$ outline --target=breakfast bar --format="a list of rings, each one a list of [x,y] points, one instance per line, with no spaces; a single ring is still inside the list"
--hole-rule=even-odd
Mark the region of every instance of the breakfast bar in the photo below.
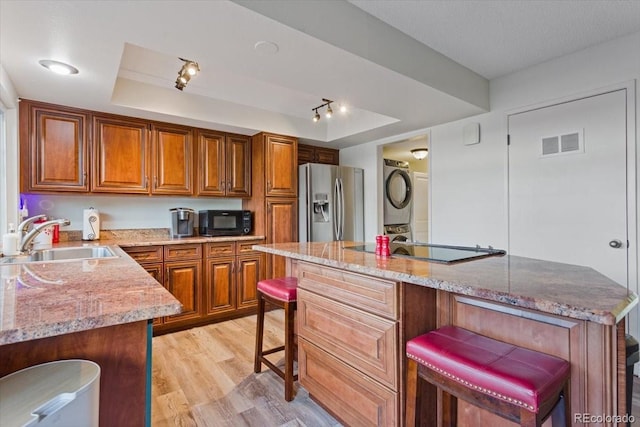
[[[570,362],[570,412],[573,425],[586,425],[586,414],[597,415],[597,422],[588,425],[616,425],[619,416],[627,413],[626,400],[625,317],[638,302],[637,295],[590,268],[495,253],[465,261],[429,261],[407,254],[380,257],[363,249],[363,243],[345,242],[257,244],[254,249],[287,258],[287,274],[298,278],[298,364],[300,383],[318,403],[347,425],[404,425],[405,382],[406,370],[405,344],[409,339],[446,325],[454,325],[491,338],[558,357]],[[458,425],[510,426],[515,424],[460,401],[458,407]],[[424,425],[432,425],[438,398],[427,394],[419,418]]]

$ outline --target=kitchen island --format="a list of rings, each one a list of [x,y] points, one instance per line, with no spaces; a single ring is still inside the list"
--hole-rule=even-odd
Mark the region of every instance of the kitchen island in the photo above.
[[[612,425],[615,416],[626,413],[625,388],[625,316],[638,302],[638,296],[590,268],[513,256],[496,256],[455,264],[444,264],[396,256],[385,258],[349,248],[360,244],[350,242],[288,243],[253,246],[257,250],[286,257],[288,274],[298,276],[298,365],[301,384],[316,401],[348,425],[404,425],[405,379],[406,365],[404,347],[407,340],[444,325],[456,325],[493,338],[560,357],[571,362],[570,402],[574,425],[583,425],[581,414],[601,415],[604,420],[598,425]],[[507,426],[511,423],[460,401],[458,409],[459,425],[478,425]],[[425,425],[434,425],[436,394],[426,392],[420,420]]]

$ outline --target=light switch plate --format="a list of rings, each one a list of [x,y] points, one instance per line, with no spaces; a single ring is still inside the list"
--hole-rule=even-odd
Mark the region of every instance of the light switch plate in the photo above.
[[[480,142],[480,124],[476,122],[466,124],[463,129],[463,141],[464,145],[471,145],[476,144]]]

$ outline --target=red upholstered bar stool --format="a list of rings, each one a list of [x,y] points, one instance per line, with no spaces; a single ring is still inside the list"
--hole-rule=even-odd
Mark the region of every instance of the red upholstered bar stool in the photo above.
[[[443,426],[455,426],[457,419],[457,399],[461,399],[524,426],[540,426],[560,401],[564,406],[564,426],[570,426],[568,383],[570,374],[570,364],[563,359],[498,341],[455,326],[447,326],[417,337],[407,342],[406,351],[408,359],[406,425],[415,426],[417,408],[419,408],[418,379],[422,378],[442,391],[441,409]]]
[[[261,372],[262,362],[266,365],[283,379],[285,384],[285,400],[290,402],[293,398],[293,382],[298,379],[298,375],[293,375],[293,366],[295,349],[294,334],[294,325],[295,311],[297,307],[297,277],[285,277],[262,280],[258,282],[257,287],[258,306],[257,317],[256,346],[254,368],[255,373]],[[284,308],[285,324],[285,345],[263,351],[263,340],[265,307],[267,302],[279,308]],[[285,350],[285,367],[283,371],[264,356],[277,352]]]

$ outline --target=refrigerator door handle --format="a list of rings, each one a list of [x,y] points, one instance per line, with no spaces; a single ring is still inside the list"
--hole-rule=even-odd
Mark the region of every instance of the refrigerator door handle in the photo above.
[[[340,240],[340,230],[339,225],[340,209],[339,196],[340,194],[339,181],[337,178],[334,183],[334,196],[333,217],[333,221],[335,236],[335,240]]]
[[[340,183],[340,236],[339,240],[344,240],[344,233],[345,213],[345,208],[344,191],[344,187],[342,179],[339,179]]]

